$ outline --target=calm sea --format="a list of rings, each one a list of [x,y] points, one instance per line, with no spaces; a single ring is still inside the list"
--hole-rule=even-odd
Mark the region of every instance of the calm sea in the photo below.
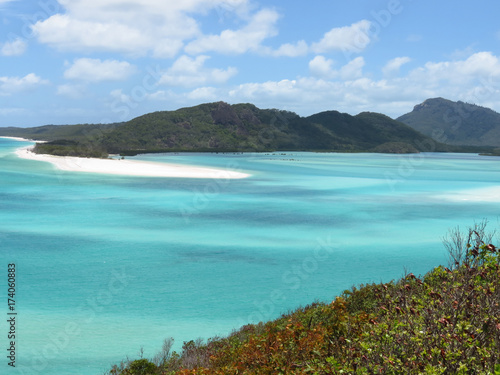
[[[376,154],[322,154],[318,153],[141,155],[134,159],[228,168],[251,173],[252,177],[240,180],[212,179],[181,179],[126,177],[56,171],[49,163],[18,159],[12,151],[29,143],[0,139],[0,329],[1,367],[13,374],[97,375],[124,359],[137,359],[142,348],[146,359],[155,356],[165,338],[174,337],[177,350],[184,341],[227,334],[243,324],[276,318],[281,314],[316,301],[329,301],[352,285],[398,279],[406,271],[421,274],[448,260],[441,240],[451,228],[489,219],[491,229],[497,228],[500,196],[482,202],[472,190],[500,186],[500,159],[474,155],[454,154],[390,155]],[[8,368],[9,330],[7,268],[13,262],[16,268],[15,315],[15,370]]]

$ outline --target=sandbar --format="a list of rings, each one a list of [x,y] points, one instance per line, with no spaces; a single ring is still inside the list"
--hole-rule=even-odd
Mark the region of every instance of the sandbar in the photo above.
[[[484,188],[471,189],[458,191],[452,193],[444,194],[440,194],[436,196],[437,198],[456,202],[500,202],[500,187],[488,187]]]
[[[176,178],[222,179],[243,179],[251,175],[230,169],[218,169],[177,164],[155,162],[132,160],[108,159],[57,156],[42,154],[37,154],[32,151],[32,146],[17,149],[15,153],[19,158],[48,162],[54,165],[57,169],[65,171],[81,172],[105,174],[130,176]]]

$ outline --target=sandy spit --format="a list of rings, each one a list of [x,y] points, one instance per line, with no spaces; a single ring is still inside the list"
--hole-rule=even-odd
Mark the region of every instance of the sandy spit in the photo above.
[[[227,169],[217,169],[176,164],[130,160],[88,158],[74,157],[66,157],[32,153],[32,146],[17,149],[15,153],[19,157],[25,159],[41,161],[50,163],[60,170],[68,171],[130,176],[155,177],[215,179],[242,179],[250,176],[249,174]]]

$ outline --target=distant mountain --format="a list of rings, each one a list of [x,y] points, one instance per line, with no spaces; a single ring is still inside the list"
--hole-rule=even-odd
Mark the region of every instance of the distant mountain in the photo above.
[[[51,126],[25,129],[15,128],[0,128],[0,135],[14,136],[51,141],[37,146],[36,152],[60,155],[73,155],[101,157],[109,153],[132,155],[140,153],[193,151],[200,152],[252,152],[275,151],[321,151],[406,153],[424,151],[451,151],[450,147],[436,142],[406,125],[381,114],[366,112],[353,116],[335,111],[322,112],[308,117],[302,117],[292,112],[273,109],[260,109],[251,104],[240,104],[232,105],[222,102],[215,102],[172,111],[162,111],[143,115],[125,123],[106,125],[79,125],[55,127]]]
[[[410,126],[414,129],[440,142],[453,145],[487,146],[500,147],[500,114],[490,109],[459,101],[455,102],[441,98],[427,99],[421,104],[415,106],[412,112],[406,114],[396,119]]]
[[[312,123],[319,124],[331,132],[342,138],[345,142],[353,144],[356,148],[375,152],[394,153],[404,153],[424,151],[447,151],[447,148],[442,145],[431,141],[429,144],[429,138],[409,127],[382,114],[370,112],[364,112],[355,116],[335,111],[327,111],[306,118]]]

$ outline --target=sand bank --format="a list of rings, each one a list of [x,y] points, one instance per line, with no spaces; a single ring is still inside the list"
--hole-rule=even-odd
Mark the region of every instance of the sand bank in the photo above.
[[[452,193],[446,194],[441,194],[436,196],[437,198],[456,202],[500,202],[500,187],[490,187],[486,188],[481,188],[465,190],[457,191]]]
[[[55,156],[42,154],[36,154],[31,151],[32,147],[22,147],[16,151],[16,155],[21,158],[26,159],[48,162],[52,164],[60,170],[69,171],[133,176],[154,177],[193,178],[226,179],[239,179],[249,177],[249,174],[244,173],[232,170],[216,169],[176,164],[153,162],[130,160],[106,159]]]

